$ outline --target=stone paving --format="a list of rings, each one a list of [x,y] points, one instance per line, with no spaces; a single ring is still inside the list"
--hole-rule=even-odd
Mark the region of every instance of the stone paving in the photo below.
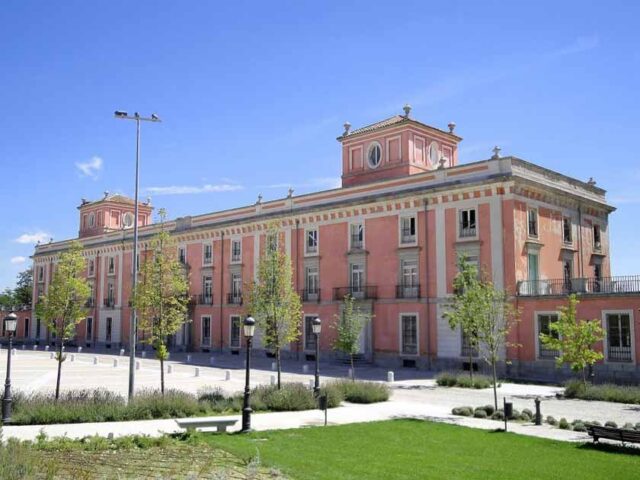
[[[470,418],[455,417],[450,414],[452,407],[468,405],[473,407],[493,403],[493,389],[476,390],[436,387],[432,373],[413,369],[400,369],[394,372],[395,381],[389,384],[393,392],[391,400],[382,404],[364,405],[348,404],[328,411],[329,424],[338,424],[412,417],[449,422],[477,428],[494,429],[503,426],[499,422]],[[499,403],[505,397],[514,403],[516,409],[528,408],[534,411],[534,398],[541,397],[543,414],[559,418],[606,421],[613,420],[619,424],[640,422],[640,406],[576,400],[558,400],[555,395],[563,389],[557,387],[503,383],[498,391]],[[188,364],[186,354],[173,355],[167,365],[171,365],[172,373],[166,375],[166,386],[195,393],[204,386],[217,386],[230,393],[241,391],[244,385],[244,357],[219,354],[192,354]],[[125,395],[127,390],[128,357],[104,353],[87,352],[74,353],[74,349],[68,349],[68,360],[63,364],[62,381],[63,389],[93,388],[107,388]],[[14,436],[23,439],[33,439],[42,430],[50,436],[65,435],[78,438],[93,434],[118,436],[132,434],[156,435],[180,431],[174,420],[149,420],[142,421],[65,425],[33,426],[8,426],[3,428],[3,437]],[[46,351],[17,350],[12,359],[12,383],[14,389],[26,391],[52,391],[55,385],[56,363]],[[253,415],[253,428],[260,430],[291,428],[323,424],[323,413],[315,411],[263,413]],[[545,426],[510,424],[509,429],[518,433],[570,441],[585,440],[587,435]],[[156,359],[139,357],[140,369],[136,371],[136,389],[159,388],[159,363]],[[313,378],[314,364],[287,359],[284,363],[283,380],[309,383]],[[271,369],[272,360],[257,353],[252,360],[252,385],[269,383],[275,373]],[[359,378],[377,381],[387,381],[387,369],[368,366],[356,367],[356,374]],[[321,363],[322,380],[347,376],[348,369],[345,365]],[[6,348],[0,351],[0,372],[4,375],[6,362]],[[213,355],[213,367],[208,366]]]

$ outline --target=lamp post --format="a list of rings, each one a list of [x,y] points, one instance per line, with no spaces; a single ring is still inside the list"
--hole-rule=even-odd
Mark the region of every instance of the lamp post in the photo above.
[[[314,391],[314,395],[317,399],[320,391],[319,376],[319,354],[320,350],[319,345],[321,329],[321,322],[320,318],[316,317],[312,323],[312,330],[315,337],[315,368]]]
[[[11,406],[12,402],[11,391],[11,382],[10,378],[11,362],[12,337],[17,327],[17,315],[11,311],[4,319],[5,330],[9,338],[9,342],[7,356],[7,364],[5,388],[2,404],[2,421],[5,426],[11,422]]]
[[[251,416],[252,410],[250,406],[250,365],[252,341],[255,329],[255,320],[250,316],[244,320],[244,334],[247,343],[246,354],[246,370],[242,417],[242,426],[241,433],[248,433],[251,429]]]
[[[149,117],[141,117],[137,111],[132,116],[123,111],[115,111],[114,115],[116,119],[134,120],[136,123],[136,151],[135,174],[134,213],[134,231],[132,261],[133,266],[132,281],[132,287],[131,292],[135,291],[137,280],[137,254],[138,232],[138,201],[139,179],[140,139],[140,121],[157,122],[161,122],[160,118],[154,113]],[[134,393],[135,375],[135,360],[137,319],[135,307],[133,307],[131,313],[131,317],[129,333],[130,352],[129,359],[129,376],[128,397],[130,401],[133,397]]]

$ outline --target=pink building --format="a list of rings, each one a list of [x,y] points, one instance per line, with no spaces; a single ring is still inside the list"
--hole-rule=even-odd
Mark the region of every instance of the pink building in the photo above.
[[[623,378],[638,374],[640,331],[636,326],[636,313],[640,305],[640,277],[610,277],[608,215],[615,210],[605,200],[605,191],[590,182],[580,181],[511,156],[502,158],[498,148],[490,159],[458,165],[458,142],[453,123],[445,131],[412,119],[407,105],[405,113],[353,131],[347,123],[339,140],[342,152],[342,188],[266,201],[230,210],[175,219],[167,224],[178,244],[178,256],[189,268],[193,304],[188,322],[172,341],[175,349],[233,351],[241,347],[242,292],[256,276],[256,262],[264,245],[267,224],[276,219],[281,226],[281,245],[292,259],[295,286],[305,302],[300,341],[289,346],[290,355],[312,356],[315,346],[309,322],[318,315],[327,324],[335,321],[345,294],[352,294],[376,317],[362,334],[361,355],[374,363],[408,367],[461,368],[469,351],[460,332],[452,331],[443,316],[456,271],[456,257],[463,252],[490,276],[496,286],[509,290],[522,312],[522,320],[512,335],[522,348],[506,351],[511,375],[550,377],[556,375],[552,352],[544,351],[536,337],[547,327],[570,292],[580,293],[580,315],[601,319],[608,336],[602,344],[606,359],[598,368],[603,374]],[[132,201],[123,196],[106,194],[102,200],[81,203],[79,236],[87,256],[87,275],[93,286],[90,317],[78,327],[77,343],[115,348],[127,344],[130,318],[129,297],[132,274]],[[34,296],[46,291],[57,256],[70,242],[66,241],[37,246],[34,256]],[[151,222],[151,204],[141,205],[140,250],[157,229]],[[335,333],[331,328],[323,328],[320,348],[330,356]],[[31,321],[30,339],[49,341],[48,333]]]

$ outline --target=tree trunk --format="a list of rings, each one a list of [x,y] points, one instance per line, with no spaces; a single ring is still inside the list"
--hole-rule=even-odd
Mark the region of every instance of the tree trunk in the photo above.
[[[354,356],[351,352],[350,356],[351,374],[351,378],[354,383],[355,381],[355,375],[354,360]]]
[[[160,359],[161,375],[161,392],[162,396],[164,396],[165,390],[164,365],[164,361],[161,357]]]
[[[586,376],[586,372],[584,366],[582,369],[582,375],[583,385],[586,390],[587,385]]]
[[[59,398],[60,391],[61,375],[62,357],[63,347],[63,340],[61,339],[59,343],[58,354],[58,359],[57,357],[58,362],[57,377],[56,383],[55,400],[57,401]]]
[[[277,371],[277,387],[279,391],[281,388],[281,365],[280,348],[278,345],[275,350],[276,355]]]
[[[493,382],[494,402],[494,406],[496,412],[498,409],[497,388],[497,383],[496,364],[496,360],[492,358],[492,368]]]
[[[473,352],[474,351],[470,350],[469,355],[469,368],[470,378],[472,386],[473,386]]]

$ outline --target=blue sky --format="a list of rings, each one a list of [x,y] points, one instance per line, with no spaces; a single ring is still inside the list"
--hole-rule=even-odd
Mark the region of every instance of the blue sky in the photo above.
[[[639,2],[494,2],[490,1],[406,2],[309,2],[47,1],[4,0],[0,15],[0,133],[0,202],[4,224],[0,238],[0,288],[13,285],[16,273],[27,266],[35,238],[61,240],[77,235],[80,198],[97,199],[105,190],[132,195],[135,125],[112,118],[114,109],[160,114],[164,123],[142,126],[142,196],[151,195],[155,207],[165,207],[171,217],[213,211],[254,202],[259,192],[267,199],[285,196],[289,184],[299,193],[334,187],[340,172],[339,134],[346,119],[355,127],[400,113],[403,103],[413,104],[413,117],[443,129],[450,120],[457,122],[463,162],[488,158],[495,143],[508,153],[587,181],[592,175],[618,209],[610,220],[615,275],[640,273],[638,221],[640,166],[637,142],[640,125],[640,35],[637,29]]]

